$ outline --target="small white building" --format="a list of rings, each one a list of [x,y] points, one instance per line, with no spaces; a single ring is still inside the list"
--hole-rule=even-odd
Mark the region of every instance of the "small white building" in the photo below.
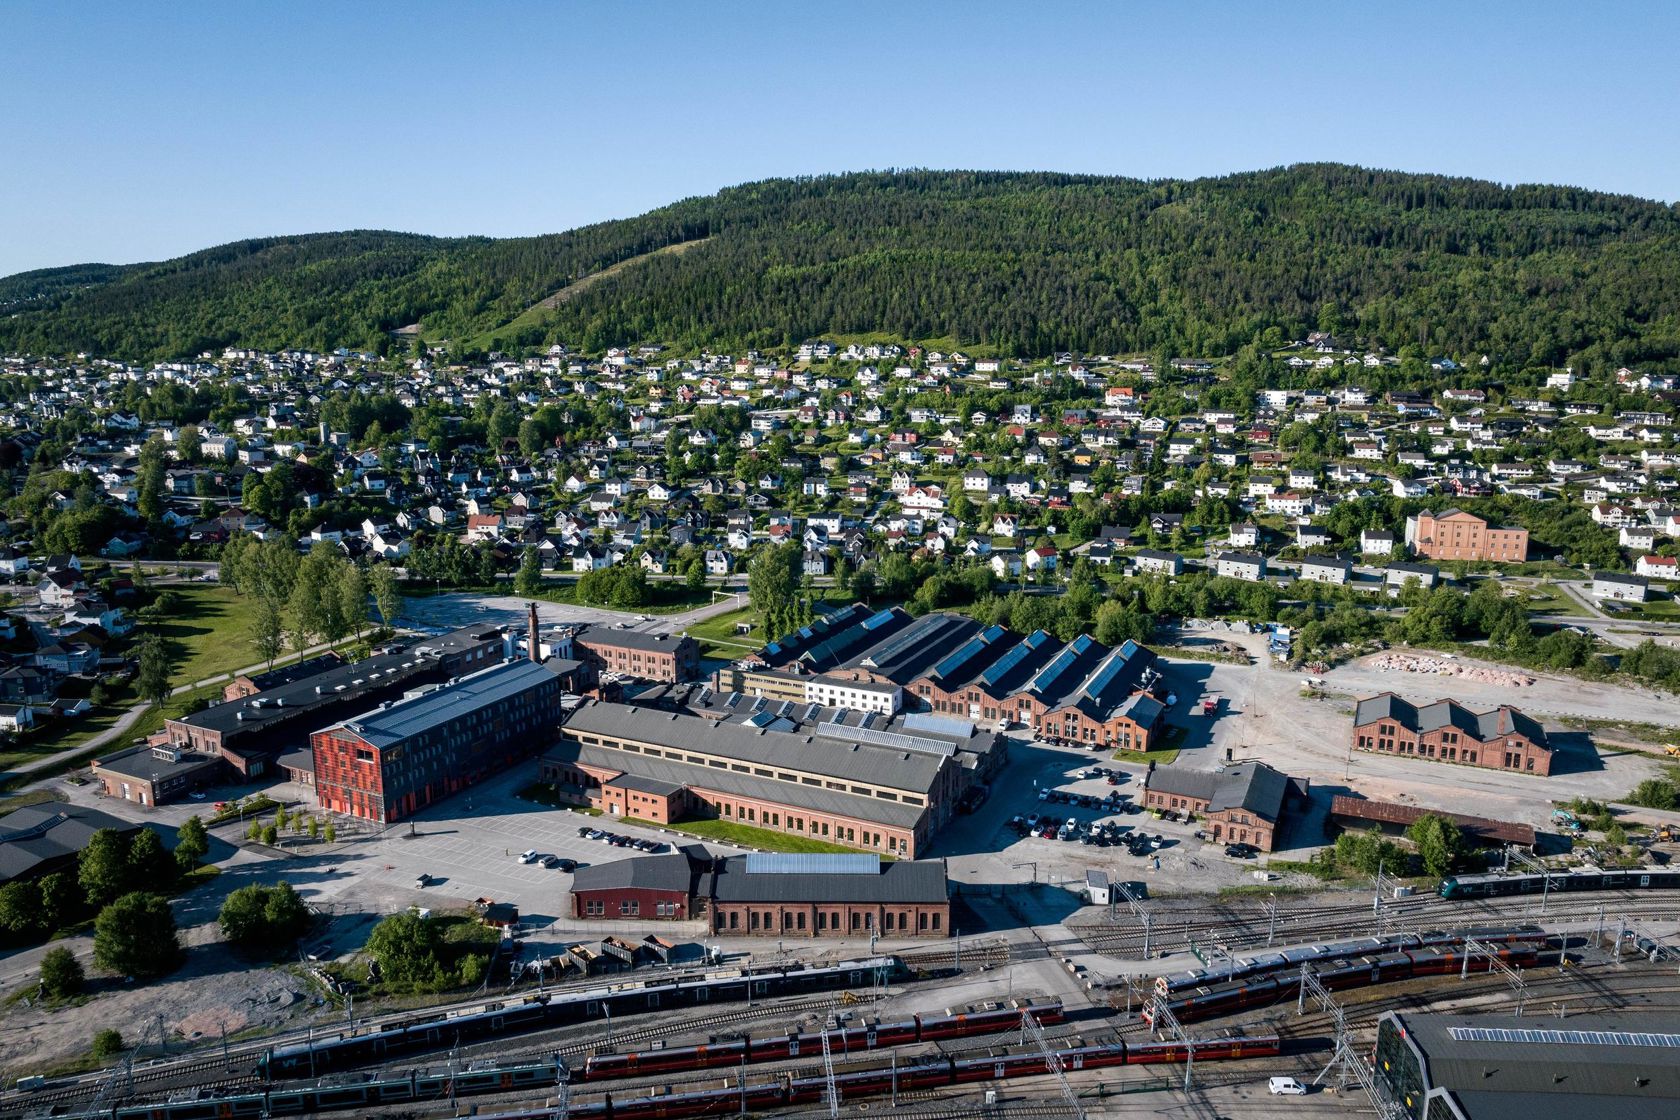
[[[903,691],[900,686],[890,684],[850,680],[824,675],[817,675],[805,683],[805,702],[831,707],[891,715],[896,714],[902,705]]]
[[[1594,576],[1591,593],[1596,598],[1632,602],[1645,602],[1648,591],[1648,580],[1642,576],[1613,573],[1600,573]]]

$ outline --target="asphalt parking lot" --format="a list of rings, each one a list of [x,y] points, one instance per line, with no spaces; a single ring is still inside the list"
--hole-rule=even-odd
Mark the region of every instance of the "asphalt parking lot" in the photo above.
[[[691,842],[659,831],[524,801],[517,792],[532,780],[530,768],[520,768],[463,793],[428,812],[374,836],[343,845],[313,860],[327,865],[306,889],[312,900],[341,915],[396,912],[411,905],[458,908],[483,897],[519,906],[524,924],[542,926],[565,918],[572,874],[518,861],[526,849],[575,861],[582,867],[648,854],[633,848],[616,847],[578,835],[584,826],[666,844]],[[731,853],[737,849],[707,841],[708,849]],[[423,888],[415,884],[421,873],[433,880]]]
[[[1194,837],[1199,825],[1157,819],[1147,814],[1040,800],[1039,791],[1054,790],[1102,799],[1115,790],[1128,801],[1141,799],[1145,767],[1113,760],[1102,752],[1091,752],[1015,737],[1010,763],[992,784],[994,792],[974,814],[958,817],[937,837],[929,856],[947,858],[951,879],[966,889],[984,891],[1032,881],[1070,886],[1070,909],[1078,904],[1072,892],[1084,883],[1086,870],[1104,870],[1112,881],[1141,881],[1159,893],[1181,893],[1251,883],[1258,862],[1228,857],[1222,843],[1208,843]],[[1034,815],[1063,823],[1070,817],[1087,828],[1093,823],[1112,823],[1125,836],[1137,831],[1164,838],[1161,848],[1135,857],[1123,843],[1100,846],[1034,835],[1021,836],[1009,826],[1012,817]],[[1093,767],[1124,775],[1118,785],[1109,785],[1106,777],[1081,778]]]

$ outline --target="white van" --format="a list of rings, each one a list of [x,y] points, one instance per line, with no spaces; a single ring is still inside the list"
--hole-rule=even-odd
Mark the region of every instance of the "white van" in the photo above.
[[[1269,1078],[1268,1088],[1272,1095],[1305,1095],[1308,1091],[1306,1086],[1293,1077],[1283,1076],[1274,1076]]]

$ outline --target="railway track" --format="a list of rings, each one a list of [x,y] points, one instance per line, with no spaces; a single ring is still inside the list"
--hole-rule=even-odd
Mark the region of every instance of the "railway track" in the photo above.
[[[1386,901],[1375,910],[1367,903],[1316,904],[1292,907],[1280,902],[1275,917],[1261,905],[1232,903],[1179,907],[1153,913],[1149,942],[1151,955],[1215,943],[1232,952],[1245,952],[1280,945],[1380,933],[1399,933],[1497,923],[1534,922],[1545,926],[1593,921],[1601,912],[1609,923],[1620,913],[1639,918],[1680,917],[1680,899],[1618,892],[1581,897],[1552,898],[1543,914],[1535,897],[1453,903],[1429,895]],[[1070,926],[1093,952],[1124,959],[1142,959],[1145,939],[1141,924],[1128,914],[1113,922]]]

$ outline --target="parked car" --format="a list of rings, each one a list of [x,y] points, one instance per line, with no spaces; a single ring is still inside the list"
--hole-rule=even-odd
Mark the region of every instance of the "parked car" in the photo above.
[[[539,857],[537,851],[528,849],[522,852],[517,858],[518,864],[527,865],[536,862]]]
[[[1306,1086],[1295,1078],[1286,1076],[1274,1076],[1269,1078],[1268,1087],[1271,1095],[1305,1095],[1308,1091]]]
[[[1238,859],[1250,859],[1258,855],[1259,850],[1256,846],[1245,843],[1226,844],[1224,851],[1227,856]]]
[[[557,856],[550,855],[545,857],[541,860],[541,866],[547,869],[555,869],[560,866],[560,862]]]

